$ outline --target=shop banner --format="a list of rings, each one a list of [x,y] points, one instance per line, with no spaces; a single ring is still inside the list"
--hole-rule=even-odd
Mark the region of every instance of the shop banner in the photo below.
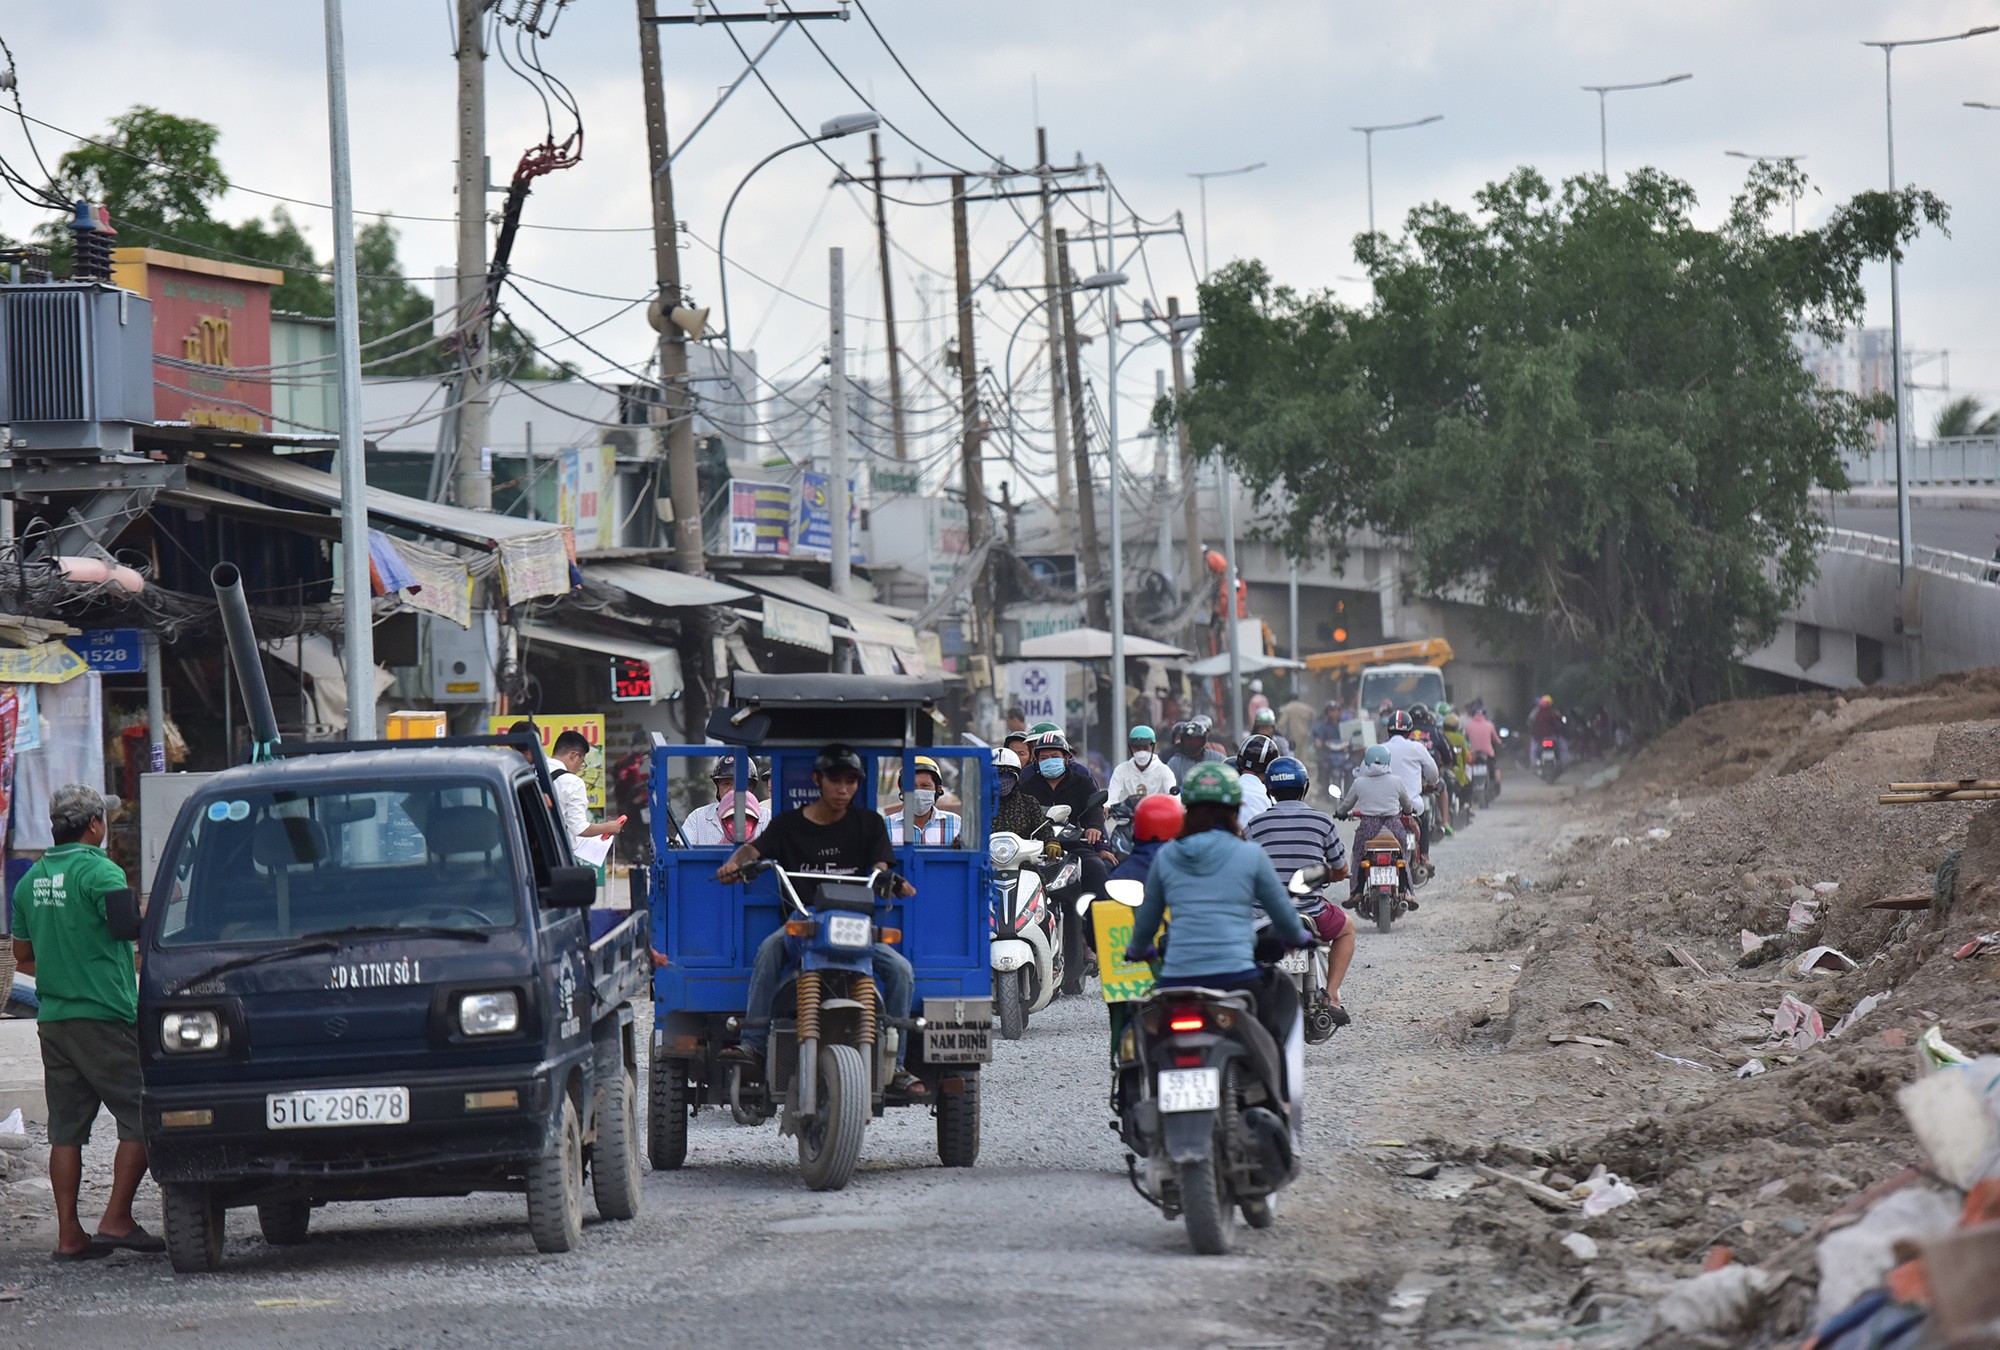
[[[802,475],[795,499],[792,526],[793,554],[829,559],[831,551],[830,476],[806,470]],[[853,480],[849,480],[849,538],[852,561],[865,562],[860,546],[859,514]]]
[[[1065,697],[1067,670],[1063,662],[1014,663],[1010,668],[1010,691],[1013,703],[1020,706],[1030,727],[1039,722],[1065,723],[1066,719]]]
[[[536,714],[532,720],[541,737],[545,756],[550,752],[556,739],[565,731],[578,731],[590,744],[591,748],[580,775],[585,781],[590,809],[601,816],[605,806],[605,717],[601,714]],[[489,716],[487,734],[506,734],[520,717],[516,715]]]
[[[733,555],[784,555],[790,552],[791,490],[786,484],[739,480],[732,480],[729,486],[730,498],[729,517],[724,542],[725,551]]]

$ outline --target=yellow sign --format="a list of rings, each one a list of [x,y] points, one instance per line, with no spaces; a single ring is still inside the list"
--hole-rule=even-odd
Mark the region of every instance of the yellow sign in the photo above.
[[[1126,962],[1123,954],[1133,938],[1135,911],[1132,906],[1100,897],[1091,904],[1090,912],[1096,937],[1102,996],[1107,1003],[1135,1002],[1145,999],[1153,990],[1155,975],[1147,964]]]
[[[59,685],[89,670],[88,664],[63,642],[49,642],[22,649],[0,649],[0,683],[19,684],[47,683]]]
[[[544,754],[548,754],[559,736],[566,731],[576,731],[588,741],[591,747],[580,774],[586,784],[590,809],[601,815],[605,807],[605,717],[601,714],[549,714],[535,716],[532,720],[541,737]],[[488,734],[505,734],[519,718],[514,716],[489,716]]]

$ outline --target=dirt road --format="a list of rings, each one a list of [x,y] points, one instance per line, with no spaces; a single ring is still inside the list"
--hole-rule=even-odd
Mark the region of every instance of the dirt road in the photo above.
[[[1239,1229],[1237,1255],[1203,1260],[1129,1188],[1105,1101],[1104,1010],[1094,1001],[1066,1000],[1033,1021],[1025,1041],[1000,1045],[986,1081],[983,1148],[977,1169],[955,1173],[937,1166],[929,1116],[902,1110],[870,1125],[862,1169],[846,1192],[815,1196],[797,1181],[793,1149],[772,1128],[741,1130],[711,1111],[697,1117],[687,1169],[646,1177],[641,1219],[589,1227],[581,1254],[558,1258],[534,1255],[517,1199],[501,1196],[327,1207],[315,1214],[312,1241],[290,1250],[263,1246],[250,1211],[232,1211],[226,1270],[212,1277],[174,1277],[162,1259],[120,1255],[82,1269],[50,1266],[45,1192],[17,1185],[0,1192],[0,1285],[19,1286],[20,1301],[0,1304],[0,1340],[23,1347],[129,1342],[142,1326],[147,1344],[206,1346],[456,1345],[505,1338],[512,1344],[769,1344],[797,1335],[827,1345],[1367,1345],[1400,1343],[1422,1291],[1464,1280],[1486,1258],[1452,1248],[1450,1186],[1402,1177],[1432,1139],[1536,1138],[1545,1112],[1550,1130],[1573,1130],[1588,1093],[1544,1094],[1518,1067],[1453,1037],[1505,1001],[1520,958],[1495,946],[1510,908],[1546,905],[1545,891],[1474,884],[1473,876],[1511,870],[1535,879],[1568,816],[1538,784],[1522,784],[1438,854],[1443,873],[1391,935],[1364,931],[1345,992],[1355,1025],[1311,1049],[1306,1173],[1269,1233]],[[140,1213],[158,1215],[150,1186]]]

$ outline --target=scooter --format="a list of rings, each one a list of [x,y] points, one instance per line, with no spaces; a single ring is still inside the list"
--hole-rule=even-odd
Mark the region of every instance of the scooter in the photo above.
[[[1249,991],[1179,987],[1153,991],[1119,1035],[1114,1057],[1121,1136],[1127,1147],[1127,1169],[1134,1189],[1168,1219],[1183,1218],[1192,1247],[1199,1254],[1225,1254],[1231,1249],[1236,1212],[1254,1229],[1275,1223],[1278,1191],[1297,1176],[1297,1109],[1285,1086],[1303,1079],[1303,1037],[1297,1018],[1281,1044],[1258,1018],[1254,997]],[[1138,884],[1115,880],[1112,898],[1125,899],[1116,889]]]
[[[1554,738],[1543,738],[1538,741],[1535,754],[1535,760],[1538,773],[1545,783],[1552,784],[1561,776],[1562,768],[1558,744]]]
[[[1075,884],[1082,870],[1077,858],[1064,856],[1060,844],[998,830],[989,838],[989,859],[995,872],[996,892],[990,918],[994,930],[990,952],[995,1009],[1003,1039],[1018,1040],[1024,1035],[1030,1014],[1047,1008],[1060,986],[1063,971],[1058,913],[1049,895],[1054,889]],[[1069,818],[1070,807],[1058,805],[1050,810],[1048,823],[1059,827]],[[1054,860],[1055,874],[1045,880],[1042,868]]]

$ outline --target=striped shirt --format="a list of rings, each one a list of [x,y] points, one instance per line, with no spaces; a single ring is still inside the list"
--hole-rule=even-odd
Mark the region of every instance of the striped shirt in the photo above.
[[[1345,866],[1345,851],[1333,818],[1300,800],[1276,801],[1252,819],[1245,830],[1246,837],[1264,849],[1282,881],[1288,882],[1293,871],[1312,866],[1325,866],[1332,869]]]
[[[915,842],[921,845],[953,845],[959,842],[962,829],[962,820],[957,814],[935,809],[931,817],[919,830],[919,837]],[[904,820],[902,812],[886,816],[891,845],[901,846],[904,842]]]

